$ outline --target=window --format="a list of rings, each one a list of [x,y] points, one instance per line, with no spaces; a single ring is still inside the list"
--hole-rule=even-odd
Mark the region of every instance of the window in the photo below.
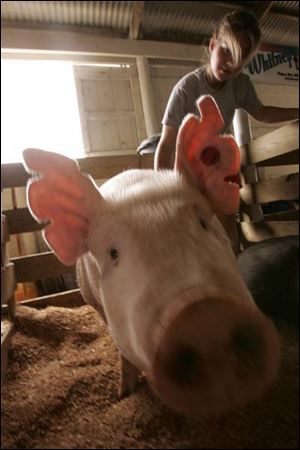
[[[84,157],[84,151],[73,68],[72,63],[59,61],[13,60],[2,60],[1,95],[1,146],[2,150],[1,163],[22,162],[22,150],[29,147],[33,147],[57,152],[73,158]]]

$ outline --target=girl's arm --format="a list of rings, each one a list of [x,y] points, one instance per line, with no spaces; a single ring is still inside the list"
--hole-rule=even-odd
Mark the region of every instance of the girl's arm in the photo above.
[[[176,141],[178,132],[178,130],[173,128],[169,126],[163,125],[161,138],[158,144],[155,155],[154,168],[155,170],[162,169],[173,169],[174,163],[176,145]]]
[[[256,120],[267,123],[278,123],[286,121],[291,121],[299,118],[299,108],[286,108],[271,106],[263,106],[259,110],[250,115]]]

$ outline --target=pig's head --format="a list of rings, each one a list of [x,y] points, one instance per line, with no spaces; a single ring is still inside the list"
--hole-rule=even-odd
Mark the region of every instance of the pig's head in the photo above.
[[[238,185],[228,183],[228,178],[237,176],[239,160],[237,148],[232,138],[225,138],[226,144],[216,133],[220,128],[220,114],[211,99],[204,98],[199,104],[203,114],[200,121],[192,117],[186,118],[179,132],[175,171],[132,170],[124,172],[111,179],[98,190],[92,179],[80,173],[75,162],[58,154],[32,149],[24,150],[24,160],[29,171],[42,174],[42,178],[30,180],[27,192],[29,206],[34,217],[39,221],[51,220],[44,232],[45,239],[63,264],[77,264],[81,290],[91,292],[93,300],[88,302],[101,301],[112,336],[124,356],[144,372],[154,390],[173,409],[188,414],[219,413],[256,399],[265,391],[275,378],[279,363],[279,341],[273,325],[257,308],[241,277],[230,243],[215,213],[225,212],[232,213],[238,206]],[[204,115],[209,112],[211,123]]]

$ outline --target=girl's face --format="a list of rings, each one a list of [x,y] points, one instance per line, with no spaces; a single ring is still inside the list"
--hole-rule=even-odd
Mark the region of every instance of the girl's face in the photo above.
[[[241,61],[238,65],[234,64],[231,52],[227,45],[226,40],[221,36],[218,38],[213,37],[210,42],[209,49],[211,54],[210,61],[211,73],[214,79],[219,82],[224,82],[229,80],[237,76],[241,71],[248,59],[249,51],[249,43],[248,39],[244,35],[240,35],[239,39],[241,47],[242,55]]]

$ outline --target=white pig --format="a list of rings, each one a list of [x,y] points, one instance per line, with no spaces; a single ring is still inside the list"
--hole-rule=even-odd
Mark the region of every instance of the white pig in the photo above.
[[[175,170],[128,170],[112,178],[98,189],[91,178],[80,173],[75,161],[57,154],[35,149],[24,150],[24,159],[28,171],[42,174],[42,178],[30,180],[27,191],[28,204],[34,217],[40,221],[51,220],[44,232],[44,237],[59,259],[66,265],[77,263],[77,277],[83,298],[101,314],[121,354],[122,371],[119,397],[134,391],[140,370],[144,373],[151,387],[170,408],[189,415],[218,414],[257,399],[275,379],[279,364],[279,340],[273,325],[256,306],[241,277],[230,242],[216,214],[233,213],[239,206],[239,151],[233,137],[218,135],[224,122],[212,97],[205,96],[197,100],[202,119],[189,115],[183,122],[177,139]]]

